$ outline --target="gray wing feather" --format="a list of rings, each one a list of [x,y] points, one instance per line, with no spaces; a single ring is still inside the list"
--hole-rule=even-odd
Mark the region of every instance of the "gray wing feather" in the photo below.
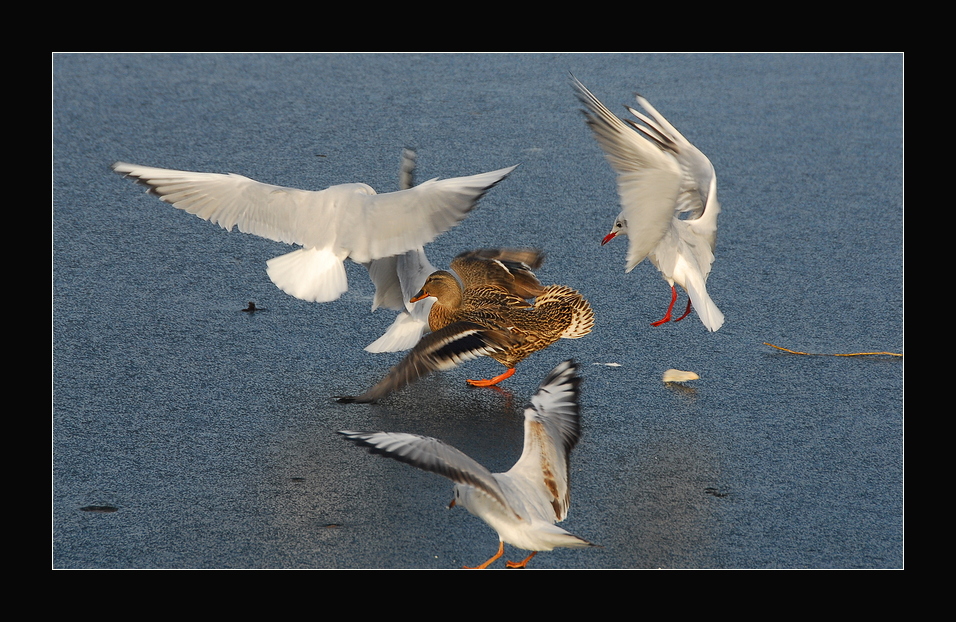
[[[349,440],[361,446],[367,447],[371,453],[382,455],[410,465],[445,477],[459,484],[471,486],[483,492],[501,504],[503,508],[510,510],[503,493],[490,471],[459,450],[434,438],[404,433],[339,431],[339,433]]]

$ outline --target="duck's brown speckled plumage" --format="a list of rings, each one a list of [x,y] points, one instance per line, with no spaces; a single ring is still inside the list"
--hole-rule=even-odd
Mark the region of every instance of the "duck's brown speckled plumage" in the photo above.
[[[593,326],[593,313],[589,305],[577,291],[562,285],[542,286],[529,267],[541,265],[544,256],[538,251],[503,250],[474,251],[458,255],[450,266],[461,278],[461,284],[451,272],[439,271],[429,277],[419,295],[432,295],[437,299],[430,312],[429,323],[433,332],[458,322],[469,322],[490,328],[509,331],[516,337],[516,343],[505,350],[488,355],[510,369],[533,352],[545,348],[561,338],[577,338],[586,335]]]
[[[594,322],[593,311],[581,294],[569,287],[561,285],[542,286],[533,271],[541,265],[544,255],[538,250],[512,249],[487,249],[462,253],[451,262],[452,271],[438,271],[429,276],[415,300],[431,296],[437,298],[428,317],[432,334],[423,339],[404,360],[394,367],[382,382],[365,394],[348,401],[374,401],[432,371],[452,367],[462,361],[482,355],[493,358],[509,369],[505,373],[491,380],[468,382],[480,386],[488,386],[508,377],[513,373],[516,364],[531,354],[549,346],[561,338],[578,338],[590,333]]]

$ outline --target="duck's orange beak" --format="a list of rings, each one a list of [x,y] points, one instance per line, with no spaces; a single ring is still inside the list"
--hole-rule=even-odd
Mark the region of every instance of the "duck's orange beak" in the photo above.
[[[409,301],[413,303],[428,297],[430,295],[426,293],[424,289],[422,289],[414,296]]]
[[[618,234],[615,232],[611,232],[604,237],[601,243],[602,247],[604,245],[614,238]]]

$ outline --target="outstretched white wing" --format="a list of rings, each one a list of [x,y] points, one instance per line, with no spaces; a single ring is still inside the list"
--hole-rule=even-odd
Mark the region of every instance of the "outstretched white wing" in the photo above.
[[[307,300],[328,301],[336,298],[347,289],[341,264],[347,256],[360,263],[404,253],[421,247],[462,220],[487,191],[507,176],[515,167],[471,176],[429,181],[412,188],[378,195],[370,186],[360,183],[337,185],[316,192],[265,184],[240,175],[190,172],[147,167],[117,161],[112,170],[149,187],[149,191],[174,206],[230,230],[237,227],[240,231],[304,247],[275,260],[270,266],[270,278],[287,293]]]

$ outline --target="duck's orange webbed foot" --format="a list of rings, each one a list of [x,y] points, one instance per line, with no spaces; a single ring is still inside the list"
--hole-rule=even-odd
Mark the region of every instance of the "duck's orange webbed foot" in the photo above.
[[[515,368],[511,368],[502,374],[491,379],[483,380],[467,380],[467,383],[472,386],[481,387],[488,387],[496,384],[512,376],[515,372]]]

